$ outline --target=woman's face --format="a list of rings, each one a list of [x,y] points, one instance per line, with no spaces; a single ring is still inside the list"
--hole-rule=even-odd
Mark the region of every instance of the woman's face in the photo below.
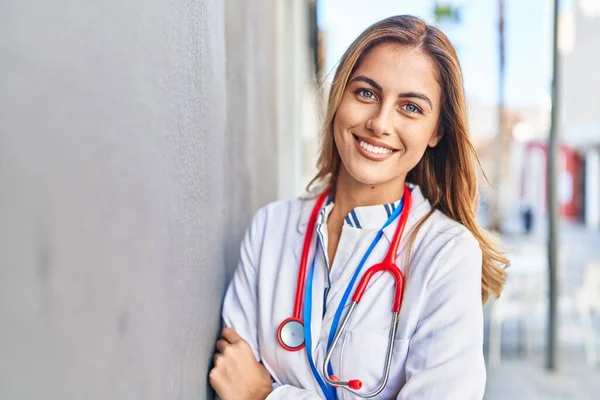
[[[334,119],[334,140],[342,161],[342,174],[347,172],[350,178],[362,184],[375,185],[404,182],[406,175],[419,162],[428,146],[435,146],[438,142],[437,126],[440,113],[441,89],[436,79],[435,67],[431,58],[420,50],[398,44],[386,43],[377,46],[368,52],[349,80]]]

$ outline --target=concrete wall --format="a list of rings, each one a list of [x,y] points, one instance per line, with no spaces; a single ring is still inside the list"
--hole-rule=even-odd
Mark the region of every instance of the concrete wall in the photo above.
[[[0,399],[22,399],[200,399],[213,396],[205,381],[220,321],[219,314],[223,291],[237,259],[240,237],[252,213],[260,205],[277,197],[277,144],[274,75],[274,1],[214,0],[197,1],[129,0],[30,2],[8,0],[0,4]]]

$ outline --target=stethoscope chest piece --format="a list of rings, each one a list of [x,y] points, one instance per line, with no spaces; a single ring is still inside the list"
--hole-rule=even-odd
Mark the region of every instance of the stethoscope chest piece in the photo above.
[[[291,317],[283,321],[279,326],[277,332],[277,338],[282,347],[289,351],[298,351],[304,348],[305,343],[304,336],[304,326],[302,321],[298,318]]]

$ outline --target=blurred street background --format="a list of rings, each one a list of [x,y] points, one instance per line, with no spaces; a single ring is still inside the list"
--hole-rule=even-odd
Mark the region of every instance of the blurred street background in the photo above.
[[[600,0],[560,0],[556,16],[553,0],[208,0],[173,2],[165,0],[23,2],[7,0],[0,4],[0,399],[191,399],[215,397],[206,380],[220,323],[220,302],[237,261],[241,236],[255,210],[270,201],[299,195],[314,175],[321,119],[327,92],[340,56],[361,31],[379,19],[398,14],[414,14],[443,29],[457,48],[464,75],[472,139],[481,159],[479,221],[501,239],[512,264],[504,294],[485,305],[485,350],[488,373],[486,399],[600,399],[600,73]],[[556,226],[556,253],[549,252],[550,227]],[[556,272],[556,287],[549,284],[550,258]],[[556,313],[549,319],[550,299],[555,299]],[[549,198],[556,198],[555,219],[549,207]],[[548,160],[556,162],[555,174],[548,170]],[[558,145],[550,146],[551,131]]]
[[[501,298],[486,305],[486,356],[488,367],[487,399],[598,399],[600,394],[600,100],[600,79],[591,71],[591,49],[600,45],[600,1],[586,0],[559,1],[556,22],[558,26],[556,49],[558,64],[556,79],[558,83],[556,133],[558,137],[557,166],[557,252],[556,337],[552,358],[555,365],[549,368],[548,276],[549,214],[548,210],[549,178],[547,167],[552,105],[554,2],[544,0],[518,1],[505,0],[404,2],[400,1],[348,1],[325,0],[318,2],[320,30],[325,45],[326,71],[331,72],[344,49],[359,32],[371,23],[388,15],[404,13],[417,15],[439,26],[456,46],[461,61],[470,110],[471,133],[489,183],[482,177],[479,216],[481,223],[500,237],[512,263],[505,292]]]

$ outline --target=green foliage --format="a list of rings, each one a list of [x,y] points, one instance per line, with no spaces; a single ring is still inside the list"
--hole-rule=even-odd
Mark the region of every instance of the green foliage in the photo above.
[[[449,4],[440,4],[436,2],[434,9],[434,17],[437,24],[444,22],[460,23],[460,10],[456,7]]]

